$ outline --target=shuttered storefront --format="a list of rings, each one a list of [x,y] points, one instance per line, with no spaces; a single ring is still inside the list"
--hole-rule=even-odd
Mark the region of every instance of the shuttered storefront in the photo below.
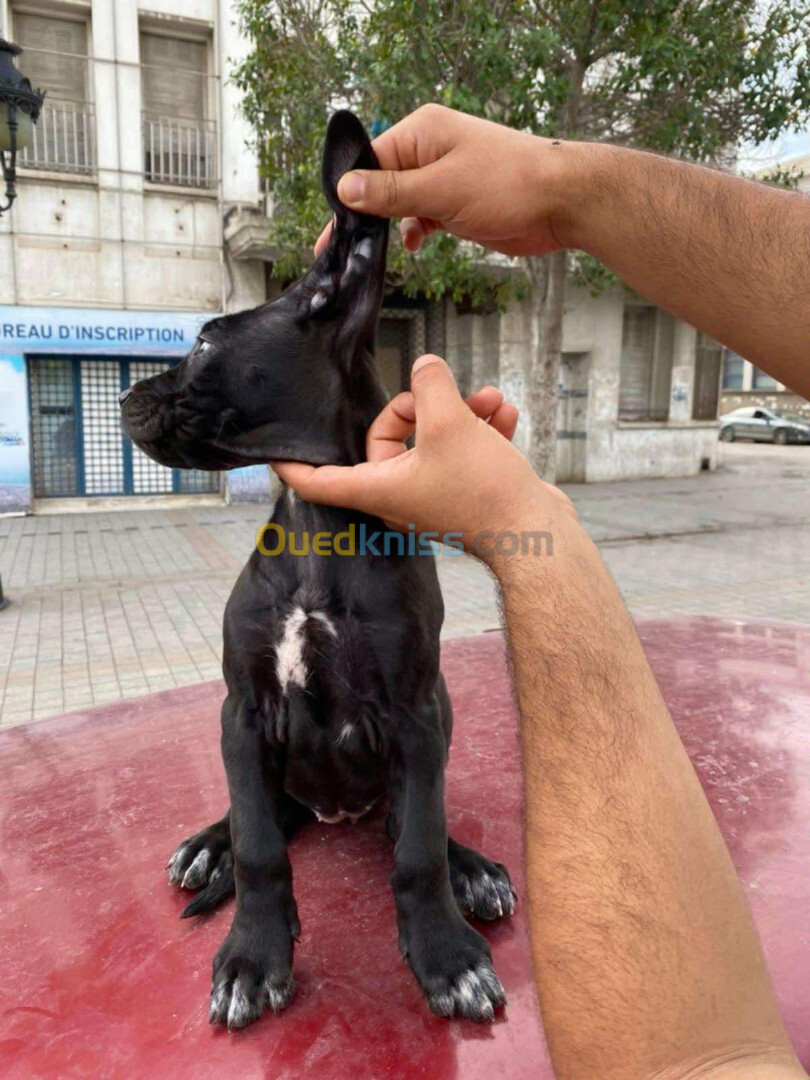
[[[627,421],[664,421],[668,419],[672,369],[674,322],[671,316],[657,308],[626,304],[624,311],[622,348],[620,366],[619,419]]]
[[[216,493],[220,487],[219,474],[193,470],[170,470],[149,459],[121,432],[118,396],[121,390],[166,368],[167,360],[39,356],[30,358],[28,367],[32,441],[33,493],[38,498],[62,497]]]

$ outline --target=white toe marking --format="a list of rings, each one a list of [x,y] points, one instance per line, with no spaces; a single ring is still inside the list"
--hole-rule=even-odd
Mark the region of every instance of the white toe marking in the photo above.
[[[169,879],[171,883],[177,883],[180,879],[180,867],[185,858],[186,853],[189,846],[184,844],[173,854],[168,863]]]
[[[240,979],[237,979],[233,986],[230,1005],[227,1020],[228,1027],[238,1026],[242,1026],[250,1013],[250,1002],[241,983]]]
[[[207,848],[203,848],[197,855],[187,870],[183,878],[182,887],[193,887],[204,880],[211,860],[211,853]]]
[[[293,983],[291,977],[283,987],[276,987],[272,985],[266,980],[264,984],[263,989],[269,1005],[273,1012],[277,1013],[283,1009],[289,1001],[293,990]]]
[[[227,983],[221,983],[213,990],[210,1004],[209,1017],[210,1022],[224,1018],[224,1013],[228,995]]]
[[[482,991],[481,983],[474,971],[469,971],[464,973],[459,977],[456,992],[458,999],[462,1004],[469,1005],[473,1005]]]

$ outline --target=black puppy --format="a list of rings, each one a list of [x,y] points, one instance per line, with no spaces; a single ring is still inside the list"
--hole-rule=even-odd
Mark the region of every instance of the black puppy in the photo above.
[[[224,674],[228,693],[222,709],[222,749],[231,800],[229,815],[182,843],[170,861],[170,882],[201,890],[182,914],[204,913],[236,889],[234,924],[214,959],[210,1019],[236,1028],[249,1024],[268,1006],[277,1013],[291,1000],[293,943],[300,933],[286,843],[300,823],[317,818],[330,823],[360,817],[385,795],[391,803],[387,829],[395,844],[392,879],[401,948],[436,1014],[490,1021],[506,997],[493,970],[488,943],[462,916],[493,919],[513,913],[515,896],[506,869],[447,837],[443,786],[452,722],[451,706],[438,663],[443,606],[433,557],[397,553],[392,555],[252,555],[231,593],[224,617]],[[304,278],[271,303],[208,323],[185,361],[121,394],[123,428],[146,453],[165,466],[218,470],[280,459],[349,464],[364,460],[367,429],[386,401],[373,366],[375,326],[382,297],[388,222],[348,211],[337,199],[337,181],[347,169],[378,167],[367,136],[354,115],[340,111],[329,122],[324,155],[322,184],[336,220],[328,247]],[[383,529],[382,521],[354,512],[302,503],[289,491],[278,502],[271,520],[295,536]]]

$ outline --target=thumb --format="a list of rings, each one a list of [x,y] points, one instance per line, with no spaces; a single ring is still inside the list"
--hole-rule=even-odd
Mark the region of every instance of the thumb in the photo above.
[[[411,375],[411,386],[413,394],[416,420],[417,438],[420,430],[424,433],[445,424],[455,416],[469,412],[459,392],[452,372],[444,360],[432,354],[420,356],[414,363]]]
[[[406,216],[432,218],[440,221],[449,215],[444,183],[439,182],[441,167],[438,161],[424,167],[403,171],[387,170],[355,170],[344,174],[338,185],[338,196],[347,207],[383,217],[401,217]]]

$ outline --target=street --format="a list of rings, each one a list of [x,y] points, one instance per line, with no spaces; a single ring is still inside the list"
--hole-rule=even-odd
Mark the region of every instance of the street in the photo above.
[[[268,518],[268,508],[254,504],[167,509],[147,509],[0,519],[0,573],[10,604],[0,615],[0,723],[7,725],[217,677],[220,673],[221,617],[231,586],[254,543],[256,527]],[[718,471],[689,478],[565,486],[589,532],[600,547],[635,617],[694,614],[810,622],[810,524],[809,517],[810,447],[722,443]],[[499,627],[496,588],[483,566],[465,555],[444,555],[438,560],[446,607],[445,637],[454,637]]]

